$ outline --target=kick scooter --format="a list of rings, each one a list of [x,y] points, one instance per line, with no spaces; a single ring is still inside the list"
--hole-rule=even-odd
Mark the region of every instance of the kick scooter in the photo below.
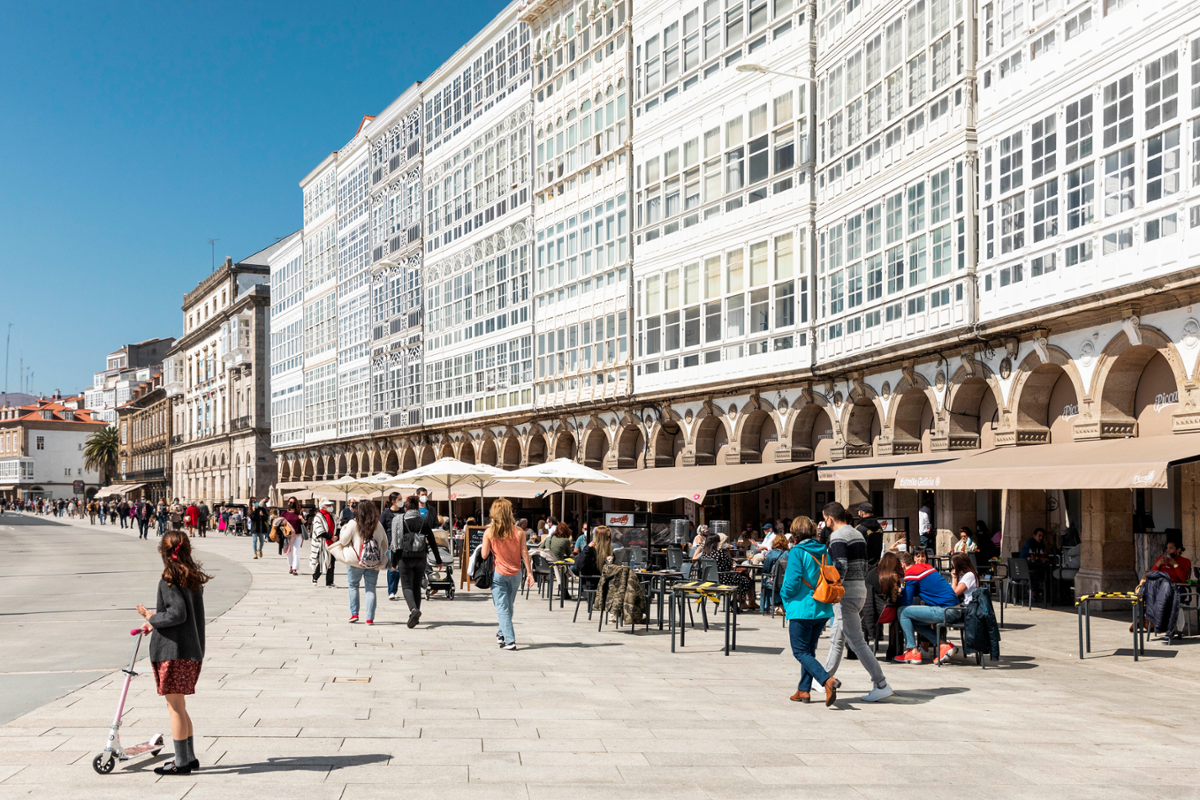
[[[143,635],[150,633],[142,628],[130,630],[130,635],[136,637],[134,650],[127,669],[122,670],[125,676],[118,706],[108,737],[105,749],[93,759],[92,766],[98,774],[108,774],[112,772],[117,761],[126,761],[150,752],[151,756],[157,756],[164,744],[163,734],[159,733],[146,742],[127,748],[122,748],[119,733],[123,713],[132,678],[138,674],[134,668]]]

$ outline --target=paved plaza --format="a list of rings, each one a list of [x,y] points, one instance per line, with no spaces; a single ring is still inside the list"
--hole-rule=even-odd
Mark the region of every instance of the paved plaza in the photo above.
[[[517,652],[496,649],[494,612],[487,594],[478,591],[426,602],[422,626],[408,630],[403,603],[381,599],[376,626],[348,625],[344,575],[334,591],[288,575],[272,544],[265,560],[252,560],[249,539],[215,536],[195,542],[199,559],[222,565],[220,580],[235,583],[240,569],[251,577],[245,595],[208,626],[207,654],[197,696],[189,700],[202,770],[187,777],[160,778],[151,771],[157,760],[139,760],[101,777],[91,770],[117,701],[122,655],[113,656],[112,673],[83,675],[84,685],[0,726],[0,800],[14,797],[181,798],[303,797],[308,800],[386,798],[738,798],[1175,798],[1200,796],[1195,746],[1200,710],[1199,639],[1169,649],[1153,642],[1142,662],[1132,662],[1127,621],[1095,619],[1092,658],[1079,662],[1073,613],[1008,608],[999,666],[985,670],[961,660],[946,667],[885,666],[897,697],[873,706],[857,700],[869,683],[856,661],[842,662],[843,689],[835,709],[788,702],[799,673],[778,620],[745,615],[736,654],[722,656],[720,630],[690,633],[686,650],[672,655],[667,633],[603,630],[532,598],[516,606]],[[88,569],[72,551],[34,561],[27,531],[7,513],[0,519],[5,673],[53,670],[42,653],[35,670],[13,645],[35,633],[13,610],[31,604],[57,607],[53,592]],[[166,709],[147,670],[134,682],[122,729],[127,743],[167,729]],[[136,613],[113,607],[95,619],[125,654]],[[125,531],[83,527],[113,550],[155,547]],[[67,664],[83,646],[47,624],[47,642]],[[124,590],[121,603],[152,602],[155,582],[148,573],[140,592]],[[36,570],[40,589],[14,597],[21,570]],[[76,524],[37,528],[40,537],[78,536]]]

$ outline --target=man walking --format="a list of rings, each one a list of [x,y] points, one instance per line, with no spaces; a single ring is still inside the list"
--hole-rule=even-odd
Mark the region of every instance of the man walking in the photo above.
[[[208,529],[211,512],[206,502],[202,501],[198,507],[198,535],[205,538]]]
[[[151,513],[151,508],[144,498],[138,502],[136,509],[136,518],[139,530],[139,539],[148,539],[148,529]]]
[[[833,622],[830,633],[830,650],[823,668],[831,676],[835,675],[841,661],[846,644],[853,650],[872,680],[872,690],[861,698],[866,702],[874,702],[891,696],[893,691],[887,682],[871,648],[864,638],[861,623],[861,612],[867,595],[866,578],[867,550],[866,541],[860,532],[851,526],[851,516],[840,503],[834,502],[825,506],[822,511],[826,526],[830,531],[828,548],[831,560],[841,575],[844,591],[842,599],[833,606]]]

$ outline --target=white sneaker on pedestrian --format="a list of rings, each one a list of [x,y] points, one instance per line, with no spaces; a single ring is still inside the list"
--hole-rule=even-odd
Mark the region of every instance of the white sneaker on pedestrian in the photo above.
[[[874,686],[870,692],[861,697],[862,701],[872,703],[891,697],[894,693],[894,691],[886,682],[882,687]]]
[[[506,650],[513,651],[517,649],[515,642],[507,642],[502,645],[501,649]]]
[[[395,601],[397,598],[396,594],[393,593],[388,595],[388,599],[391,601]]]

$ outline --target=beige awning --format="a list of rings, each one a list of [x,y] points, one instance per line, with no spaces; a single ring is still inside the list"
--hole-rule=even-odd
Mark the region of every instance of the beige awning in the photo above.
[[[979,454],[979,450],[949,451],[938,453],[921,453],[904,455],[846,459],[819,467],[819,479],[823,481],[851,480],[855,481],[872,480],[893,480],[900,469],[921,466],[930,466],[954,462],[968,456]]]
[[[125,484],[115,484],[99,489],[95,494],[96,497],[107,497],[116,494],[122,494],[125,488]]]
[[[667,502],[682,498],[702,503],[709,491],[757,480],[796,470],[813,469],[814,462],[776,462],[772,463],[659,468],[635,470],[612,470],[612,475],[625,481],[628,485],[583,483],[570,487],[568,491],[584,493],[594,496],[649,502]]]
[[[0,491],[12,491],[18,488],[17,486],[13,485],[0,485]]]
[[[1083,489],[1166,488],[1168,466],[1200,459],[1200,433],[998,448],[952,462],[908,467],[896,473],[896,487],[918,489]]]
[[[127,484],[120,487],[119,494],[127,494],[143,487],[147,484],[144,483],[137,483],[133,484]]]
[[[304,490],[316,485],[318,482],[310,481],[291,481],[287,482],[280,482],[276,484],[276,488],[281,491],[290,490]]]

